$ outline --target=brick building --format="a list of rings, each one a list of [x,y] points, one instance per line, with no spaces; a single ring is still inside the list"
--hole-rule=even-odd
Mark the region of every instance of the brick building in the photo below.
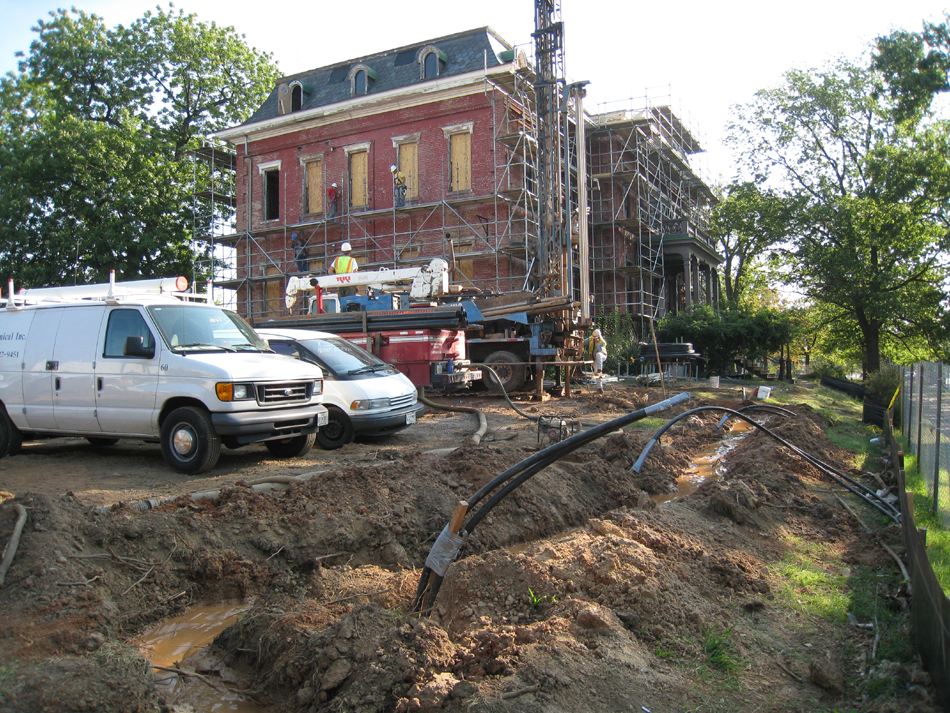
[[[236,217],[233,231],[213,240],[230,252],[233,270],[229,279],[215,282],[237,290],[237,311],[256,319],[285,314],[283,294],[287,276],[298,271],[291,242],[294,235],[307,248],[306,266],[311,273],[323,273],[344,242],[350,242],[361,271],[426,264],[434,257],[448,258],[453,267],[452,282],[487,292],[510,292],[525,289],[531,246],[539,234],[537,130],[533,68],[526,55],[485,27],[335,64],[283,78],[259,110],[243,124],[216,134],[234,147]],[[689,167],[688,156],[700,147],[668,108],[586,117],[588,162],[590,271],[594,305],[646,318],[696,302],[718,300],[716,266],[722,261],[706,241],[702,219],[713,197]],[[391,168],[394,164],[406,178],[405,205],[395,201]],[[326,192],[334,182],[342,192],[339,208],[332,218]]]

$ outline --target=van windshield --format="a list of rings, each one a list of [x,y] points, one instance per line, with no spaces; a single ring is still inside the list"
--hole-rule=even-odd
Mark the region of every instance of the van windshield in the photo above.
[[[315,361],[336,376],[341,377],[362,373],[377,372],[388,374],[396,373],[395,368],[387,364],[376,356],[342,337],[305,339],[297,341],[301,346],[313,355]]]
[[[240,316],[235,313],[217,307],[183,303],[170,305],[152,305],[147,308],[168,346],[176,351],[269,351],[269,347]]]

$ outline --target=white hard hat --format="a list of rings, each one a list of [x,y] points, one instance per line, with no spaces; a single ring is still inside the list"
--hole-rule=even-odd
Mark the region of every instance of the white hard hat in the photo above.
[[[394,164],[392,164],[390,170],[392,171],[390,172],[395,172],[397,170],[397,166]]]
[[[337,183],[334,182],[332,183],[331,184],[332,187],[337,187]]]
[[[351,246],[349,242],[344,242],[341,247],[341,251],[346,252],[347,252],[351,250]]]

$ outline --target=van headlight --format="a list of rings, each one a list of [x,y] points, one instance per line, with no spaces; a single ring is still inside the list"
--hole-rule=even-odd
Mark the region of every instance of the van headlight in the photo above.
[[[227,402],[254,399],[255,395],[254,389],[252,384],[224,382],[220,382],[216,384],[216,394],[220,401]]]
[[[319,395],[323,394],[323,380],[318,379],[314,381],[313,391],[313,395]]]
[[[351,403],[351,410],[368,410],[382,408],[388,408],[390,405],[390,399],[386,398],[380,399],[356,400]]]

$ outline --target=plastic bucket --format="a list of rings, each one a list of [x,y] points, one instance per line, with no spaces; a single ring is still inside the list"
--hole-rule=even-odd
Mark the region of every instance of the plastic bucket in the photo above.
[[[770,398],[772,388],[764,386],[759,386],[756,391],[756,398],[761,399],[766,399]]]
[[[720,378],[717,376],[710,376],[709,379],[709,386],[712,388],[719,388],[720,384]]]

